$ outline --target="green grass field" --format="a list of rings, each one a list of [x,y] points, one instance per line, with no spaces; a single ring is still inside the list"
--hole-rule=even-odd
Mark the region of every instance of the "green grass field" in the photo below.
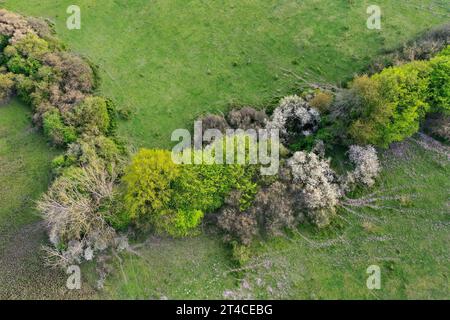
[[[120,133],[137,146],[166,147],[170,145],[170,133],[177,128],[191,128],[193,120],[202,112],[223,110],[233,103],[256,105],[263,105],[291,92],[295,87],[296,78],[283,70],[290,70],[310,81],[344,81],[361,70],[383,49],[396,47],[430,27],[449,20],[450,9],[446,0],[377,1],[383,12],[382,31],[375,31],[366,29],[366,9],[373,2],[343,0],[335,1],[253,0],[239,1],[165,0],[101,1],[83,0],[77,1],[82,13],[81,30],[67,30],[66,25],[66,8],[74,1],[66,0],[5,0],[3,6],[20,13],[48,18],[55,23],[59,37],[75,51],[87,57],[100,67],[103,80],[102,93],[113,98],[121,106],[134,110],[135,114],[130,121],[122,123]]]
[[[366,28],[366,9],[370,1],[269,0],[263,1],[189,1],[165,0],[101,1],[77,0],[82,12],[82,30],[70,30],[65,27],[66,9],[72,2],[68,0],[4,0],[0,6],[23,14],[48,18],[55,23],[58,35],[72,50],[85,56],[99,66],[102,79],[101,93],[113,98],[119,106],[134,111],[132,119],[120,123],[120,134],[136,147],[169,147],[170,135],[175,128],[191,127],[193,119],[203,112],[224,110],[231,104],[265,105],[295,90],[298,83],[291,71],[310,81],[339,83],[345,81],[361,70],[383,50],[396,47],[427,29],[450,20],[450,7],[446,0],[376,1],[383,11],[382,31],[371,31]],[[101,296],[108,298],[222,298],[225,291],[235,297],[250,295],[259,298],[443,298],[448,297],[449,223],[448,210],[449,166],[412,141],[406,159],[392,154],[384,156],[386,167],[378,189],[380,195],[405,194],[405,204],[394,202],[385,205],[396,209],[371,210],[363,209],[357,215],[348,213],[331,228],[319,234],[305,226],[287,239],[278,239],[256,246],[257,255],[246,270],[234,272],[229,250],[215,237],[205,235],[185,240],[153,239],[137,252],[142,256],[125,255],[122,262],[113,257],[115,272],[107,281]],[[26,226],[38,220],[33,211],[33,201],[46,189],[49,179],[50,160],[57,153],[49,148],[43,138],[31,130],[30,113],[26,107],[15,101],[9,105],[0,107],[0,230]],[[37,258],[33,255],[32,262],[18,275],[31,278],[11,283],[10,291],[21,291],[14,297],[65,296],[50,280],[54,275],[37,267]],[[365,288],[365,269],[371,264],[379,264],[382,269],[382,290],[373,293]],[[362,228],[362,218],[371,223],[368,231]],[[97,297],[90,290],[84,297]],[[86,272],[92,272],[92,266],[86,266]],[[93,284],[94,276],[86,276]]]

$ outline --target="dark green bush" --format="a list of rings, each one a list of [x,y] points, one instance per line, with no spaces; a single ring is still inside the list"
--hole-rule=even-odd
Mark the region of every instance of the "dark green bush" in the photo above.
[[[60,113],[56,110],[45,113],[43,119],[43,124],[44,134],[49,137],[50,141],[56,145],[62,146],[76,141],[77,137],[76,131],[73,127],[65,125],[61,118]]]
[[[27,76],[35,74],[41,65],[41,64],[38,60],[31,58],[24,58],[18,55],[14,55],[14,56],[10,58],[6,64],[10,72],[17,74],[23,74]]]
[[[76,106],[69,117],[69,122],[75,127],[79,133],[84,133],[94,135],[107,134],[110,128],[110,118],[108,110],[108,104],[107,100],[101,97],[91,96],[86,98],[83,102]]]

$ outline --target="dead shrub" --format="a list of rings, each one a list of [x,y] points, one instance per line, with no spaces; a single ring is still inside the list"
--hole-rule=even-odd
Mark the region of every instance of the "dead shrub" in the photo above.
[[[245,130],[250,129],[257,129],[264,128],[266,122],[268,118],[265,112],[261,110],[257,110],[251,107],[246,107],[239,109],[233,109],[227,114],[227,118],[228,122],[232,128],[237,129],[241,129]]]

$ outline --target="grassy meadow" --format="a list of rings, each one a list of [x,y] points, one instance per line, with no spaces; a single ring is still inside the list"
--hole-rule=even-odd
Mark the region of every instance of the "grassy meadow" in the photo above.
[[[366,8],[373,3],[365,0],[316,1],[274,0],[223,0],[219,1],[183,0],[135,0],[131,1],[79,0],[77,4],[81,10],[81,30],[67,30],[66,25],[66,10],[73,0],[4,0],[2,6],[23,14],[47,18],[55,24],[58,35],[73,50],[87,57],[99,67],[103,81],[101,93],[113,98],[120,106],[134,112],[131,120],[121,123],[120,132],[137,147],[169,147],[171,132],[177,128],[190,128],[194,119],[200,114],[209,111],[223,111],[231,104],[265,105],[295,90],[297,79],[291,72],[313,82],[318,81],[343,82],[362,70],[374,57],[385,49],[397,47],[426,29],[449,20],[450,9],[446,0],[424,0],[402,1],[381,0],[376,3],[383,9],[382,31],[366,29]]]
[[[117,102],[118,106],[132,112],[131,118],[120,122],[120,135],[135,147],[170,147],[170,133],[177,128],[190,128],[198,115],[208,111],[219,112],[234,104],[264,106],[295,90],[303,81],[344,83],[386,49],[395,48],[426,30],[450,20],[450,6],[446,0],[377,1],[383,12],[382,31],[366,29],[366,9],[371,1],[268,0],[222,1],[142,0],[78,0],[82,15],[82,30],[68,30],[65,26],[66,8],[74,2],[67,0],[4,0],[0,6],[22,14],[47,18],[55,24],[58,36],[74,51],[86,57],[99,68],[102,81],[99,91]],[[378,197],[377,208],[357,208],[353,212],[343,211],[332,227],[319,233],[308,226],[301,227],[297,233],[255,245],[256,254],[246,269],[238,270],[230,261],[230,250],[217,237],[206,235],[181,240],[153,238],[135,249],[137,253],[113,257],[114,272],[106,281],[104,290],[98,293],[89,289],[95,285],[94,266],[86,264],[83,275],[87,289],[81,293],[82,298],[213,298],[234,297],[315,299],[328,298],[448,298],[449,286],[449,167],[448,162],[433,150],[425,150],[416,140],[410,140],[397,150],[384,152],[384,171],[377,187],[357,196]],[[27,231],[30,225],[39,221],[32,204],[47,188],[50,177],[50,161],[59,152],[50,148],[43,137],[32,129],[29,109],[15,100],[0,109],[0,231],[5,230],[0,246],[0,258],[15,256],[5,248],[13,230]],[[63,282],[48,281],[56,275],[38,266],[38,257],[24,254],[19,262],[30,261],[0,289],[0,297],[71,297],[63,288]],[[376,292],[367,290],[365,283],[367,267],[372,264],[380,265],[382,272],[382,289]],[[0,273],[8,277],[14,264],[0,264]],[[401,199],[387,200],[382,197],[401,195]],[[42,244],[42,233],[32,238]]]

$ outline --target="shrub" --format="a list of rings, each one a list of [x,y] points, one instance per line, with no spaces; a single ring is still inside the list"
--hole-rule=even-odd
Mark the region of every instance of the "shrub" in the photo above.
[[[29,94],[34,90],[35,84],[32,79],[28,78],[23,75],[16,75],[15,79],[16,85],[16,90],[19,97],[25,102],[29,104],[31,104],[32,98]]]
[[[5,74],[0,73],[0,103],[2,103],[9,99],[13,92],[14,86],[14,78],[13,74],[9,73]]]
[[[218,129],[220,132],[225,133],[226,129],[230,128],[227,122],[223,116],[211,114],[209,114],[201,118],[203,131],[205,131],[209,129]]]
[[[355,168],[351,174],[352,176],[352,180],[365,186],[370,187],[375,183],[375,179],[378,175],[380,171],[380,165],[377,154],[376,150],[371,146],[362,147],[355,145],[351,145],[349,151],[349,158]]]
[[[280,129],[280,137],[284,142],[289,143],[296,137],[301,136],[308,136],[317,130],[320,119],[319,112],[315,109],[310,107],[308,103],[298,96],[295,95],[286,97],[281,100],[279,106],[274,111],[271,120],[267,122],[266,128],[271,129]]]
[[[65,264],[80,263],[86,251],[90,252],[103,250],[108,246],[115,234],[113,229],[106,223],[105,218],[100,209],[103,203],[109,201],[113,198],[113,188],[117,176],[116,172],[106,170],[105,164],[99,159],[95,159],[86,167],[73,167],[55,180],[45,195],[38,202],[37,207],[43,216],[48,226],[50,239],[55,248],[47,250],[52,257],[57,259],[54,264]]]
[[[84,133],[94,135],[106,134],[110,126],[110,119],[108,109],[108,104],[106,99],[99,97],[90,96],[86,98],[83,102],[76,106],[73,111],[69,116],[69,122],[73,124],[74,127],[76,127],[79,133]]]
[[[311,107],[316,108],[319,112],[323,113],[327,112],[333,100],[333,95],[327,92],[325,92],[319,91],[310,102]]]
[[[121,168],[124,161],[124,152],[112,138],[103,136],[95,136],[83,135],[75,142],[70,144],[65,154],[59,157],[54,160],[54,169],[58,169],[68,167],[72,165],[83,166],[89,164],[92,159],[99,158],[103,160],[107,163],[107,167],[114,166]]]
[[[15,55],[9,59],[6,65],[7,65],[9,71],[16,74],[23,74],[27,76],[31,75],[36,73],[41,65],[39,61],[31,58],[26,59],[18,55]]]
[[[138,223],[148,222],[159,231],[168,233],[175,236],[181,236],[194,232],[196,227],[206,213],[214,212],[222,206],[227,195],[233,190],[238,190],[242,195],[239,205],[242,209],[248,207],[257,191],[257,184],[253,181],[256,169],[247,165],[228,165],[216,164],[206,161],[207,154],[202,151],[195,151],[191,153],[192,157],[199,157],[203,161],[198,164],[191,164],[177,165],[172,162],[170,151],[150,150],[143,149],[135,156],[123,179],[126,186],[125,204],[129,211],[130,217]]]
[[[223,206],[225,199],[233,190],[237,190],[242,196],[240,197],[238,207],[242,209],[246,208],[250,205],[256,190],[256,185],[253,181],[254,171],[243,165],[232,165],[210,164],[203,163],[195,165],[184,165],[180,166],[180,174],[173,184],[173,196],[169,207],[178,210],[177,214],[179,215],[183,213],[189,215],[195,212],[200,220],[204,214],[213,212]]]
[[[205,214],[200,210],[174,210],[167,214],[162,215],[163,219],[156,220],[156,225],[157,229],[162,230],[166,232],[170,235],[176,237],[182,237],[195,234],[195,231],[197,227],[201,222]]]
[[[432,70],[430,76],[430,96],[429,100],[433,111],[436,112],[442,112],[450,115],[450,45],[447,49],[448,53],[443,52],[438,56],[430,61],[431,66]]]
[[[249,209],[252,213],[252,216],[260,216],[262,220],[264,231],[270,235],[280,235],[286,229],[290,229],[295,228],[298,221],[294,210],[295,206],[294,200],[288,186],[282,183],[277,181],[267,188],[260,190],[256,196],[251,208]]]
[[[329,223],[329,219],[334,212],[335,208],[339,202],[342,193],[338,184],[338,180],[336,174],[330,167],[329,161],[322,160],[314,153],[297,152],[288,160],[287,165],[291,172],[292,180],[296,203],[317,226],[322,227]]]
[[[30,33],[34,33],[34,31],[28,23],[25,18],[17,14],[8,11],[4,9],[0,9],[0,34],[10,37],[10,43],[14,44]]]
[[[128,120],[131,119],[131,118],[135,112],[135,111],[133,108],[129,107],[122,107],[118,109],[117,112],[118,117],[124,120]]]
[[[433,113],[428,116],[424,124],[424,128],[427,133],[437,138],[446,142],[450,142],[450,116],[442,113]]]
[[[232,207],[226,206],[221,210],[217,221],[218,225],[225,233],[225,240],[230,242],[237,241],[241,244],[245,245],[249,245],[258,232],[258,226],[256,217],[253,213],[249,212],[242,213],[237,207]]]
[[[77,137],[76,130],[72,127],[64,124],[58,111],[54,110],[46,113],[43,118],[43,124],[44,134],[49,137],[50,141],[56,145],[63,145],[71,143],[76,141]]]
[[[420,121],[429,109],[427,98],[430,68],[426,62],[417,61],[397,67],[388,68],[370,78],[364,76],[356,79],[352,84],[352,90],[359,98],[353,106],[348,116],[354,119],[349,128],[349,135],[359,144],[373,144],[384,147],[395,141],[400,141],[418,131]]]
[[[416,39],[406,44],[403,47],[378,58],[369,68],[370,75],[381,71],[388,66],[398,65],[416,60],[429,60],[434,57],[437,53],[450,44],[450,24],[444,24],[446,25],[439,26],[427,32]]]
[[[4,50],[7,52],[14,52],[27,59],[32,59],[38,61],[42,61],[43,57],[50,51],[47,41],[32,33],[28,33],[25,37],[16,42],[13,46],[14,50]]]
[[[179,167],[173,163],[170,152],[165,150],[156,150],[142,149],[134,156],[130,165],[126,170],[123,180],[126,186],[125,203],[131,219],[142,218],[147,219],[153,223],[157,223],[153,220],[158,219],[159,212],[166,209],[173,195],[172,184],[179,175]]]
[[[257,110],[253,108],[249,107],[245,107],[240,109],[233,109],[227,114],[227,118],[228,122],[232,128],[237,129],[241,129],[245,130],[250,129],[256,129],[263,128],[268,118],[266,114],[263,110]]]
[[[119,117],[117,110],[116,105],[113,100],[109,99],[106,99],[106,106],[109,119],[109,125],[106,131],[108,135],[115,135],[118,125],[118,115]]]

